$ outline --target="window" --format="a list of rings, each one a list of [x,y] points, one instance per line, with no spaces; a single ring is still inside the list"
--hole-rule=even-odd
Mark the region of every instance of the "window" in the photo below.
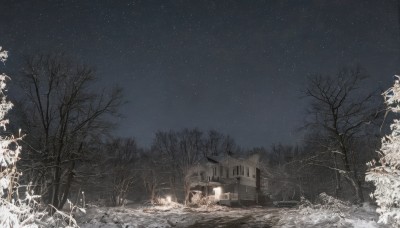
[[[222,178],[223,174],[223,166],[220,166],[220,171],[219,176],[221,176]]]
[[[246,171],[247,177],[250,177],[249,168],[250,167],[246,167]]]
[[[233,167],[233,176],[235,176],[235,171],[236,171],[235,167]]]
[[[213,176],[217,176],[217,167],[213,167]]]
[[[242,171],[240,173],[243,177],[244,175],[244,166],[240,166],[240,170]]]
[[[229,168],[226,168],[226,178],[229,178]]]
[[[239,166],[236,166],[236,171],[237,175],[240,175],[239,168]]]

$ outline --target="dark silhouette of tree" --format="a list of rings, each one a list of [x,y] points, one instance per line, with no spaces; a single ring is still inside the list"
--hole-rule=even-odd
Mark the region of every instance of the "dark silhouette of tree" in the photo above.
[[[131,138],[121,139],[123,138],[117,138],[106,144],[105,148],[105,152],[106,156],[103,162],[102,166],[105,170],[104,174],[105,176],[105,182],[99,184],[106,185],[107,191],[110,195],[111,199],[111,204],[114,206],[120,206],[125,204],[128,194],[133,187],[138,178],[138,163],[140,154],[142,153],[140,148],[137,145],[135,140]]]
[[[319,132],[318,137],[319,148],[324,148],[319,153],[304,160],[306,164],[325,167],[335,171],[337,180],[337,191],[341,190],[342,186],[340,185],[342,176],[352,187],[358,202],[363,202],[364,198],[362,190],[362,184],[364,179],[363,172],[360,172],[360,166],[365,166],[365,164],[360,164],[359,156],[362,151],[357,150],[356,141],[368,134],[368,127],[373,127],[373,123],[379,118],[379,106],[375,99],[375,93],[363,93],[361,86],[366,77],[359,68],[351,69],[344,68],[338,72],[335,76],[329,76],[315,75],[309,78],[305,96],[311,100],[311,104],[309,110],[309,116],[306,128],[315,130]]]
[[[59,209],[63,207],[69,195],[71,186],[77,174],[78,167],[89,161],[90,155],[93,151],[91,145],[97,142],[110,130],[111,124],[109,116],[117,114],[117,110],[121,103],[121,89],[116,87],[108,93],[105,89],[93,86],[97,81],[93,69],[85,65],[77,63],[63,53],[37,54],[27,57],[22,72],[21,85],[24,91],[24,108],[26,118],[25,122],[28,135],[25,141],[27,150],[29,150],[28,156],[24,158],[25,164],[25,171],[36,187],[36,192],[41,194],[46,202]]]

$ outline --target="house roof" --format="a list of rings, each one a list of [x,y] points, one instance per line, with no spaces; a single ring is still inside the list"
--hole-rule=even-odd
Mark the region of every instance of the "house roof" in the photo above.
[[[257,166],[258,166],[259,159],[259,155],[258,154],[254,154],[246,157],[240,156],[223,155],[215,156],[207,156],[207,161],[214,164],[218,164],[230,162],[249,162]]]
[[[207,160],[210,162],[215,163],[219,163],[223,162],[226,158],[228,156],[223,156],[219,155],[221,156],[207,156]]]

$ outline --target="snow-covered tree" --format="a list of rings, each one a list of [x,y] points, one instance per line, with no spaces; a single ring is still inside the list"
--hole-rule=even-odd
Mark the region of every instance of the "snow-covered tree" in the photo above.
[[[395,119],[391,125],[391,134],[384,137],[383,136],[381,148],[379,152],[380,157],[379,161],[372,161],[367,164],[371,167],[367,173],[366,180],[374,183],[376,190],[371,195],[371,197],[375,197],[377,203],[379,207],[377,211],[380,215],[379,222],[392,225],[397,227],[400,226],[400,119]],[[396,78],[394,86],[389,89],[385,92],[383,94],[388,111],[395,113],[400,113],[400,76],[395,76]]]
[[[7,114],[13,106],[12,102],[7,100],[6,91],[6,81],[11,79],[4,73],[0,75],[0,131],[3,130],[0,134],[0,227],[9,228],[27,228],[50,227],[63,227],[70,228],[79,227],[72,215],[72,211],[79,210],[85,214],[85,210],[74,205],[68,201],[70,206],[70,214],[55,209],[54,214],[48,214],[45,206],[40,204],[35,200],[41,196],[34,195],[30,184],[23,187],[19,185],[19,177],[23,174],[17,170],[16,164],[19,159],[21,151],[21,147],[18,143],[23,137],[19,132],[18,136],[10,135],[6,133],[6,127],[9,121],[6,117]],[[8,52],[4,50],[0,46],[0,61],[4,63],[8,57]],[[22,187],[25,191],[24,197],[18,196]],[[53,204],[48,206],[54,208]]]
[[[24,200],[20,200],[18,196],[18,179],[21,174],[17,170],[16,163],[19,159],[19,155],[21,151],[21,148],[18,144],[22,136],[15,137],[11,135],[4,134],[6,127],[9,122],[9,120],[5,118],[6,115],[13,106],[11,102],[7,100],[6,91],[6,81],[10,79],[5,73],[0,74],[0,128],[4,131],[0,136],[0,213],[0,227],[37,227],[34,223],[36,210],[32,210],[32,204],[36,203],[28,191],[26,192],[26,196]],[[0,46],[0,61],[4,63],[8,57],[8,52],[4,50]]]
[[[0,196],[9,200],[10,202],[12,195],[13,189],[15,186],[19,175],[15,167],[17,162],[20,151],[20,147],[18,143],[19,138],[15,138],[12,136],[0,136],[0,164],[1,168],[0,179]],[[0,107],[0,126],[5,132],[6,126],[10,121],[4,117],[12,107],[13,105],[11,102],[6,100],[5,90],[6,86],[6,80],[10,78],[4,73],[0,75],[0,94],[1,98]]]

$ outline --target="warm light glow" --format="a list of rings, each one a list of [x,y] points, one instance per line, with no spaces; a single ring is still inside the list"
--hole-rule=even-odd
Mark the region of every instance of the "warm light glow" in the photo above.
[[[167,202],[170,203],[171,203],[172,199],[171,201],[171,196],[167,196],[166,199]]]
[[[218,200],[220,199],[220,195],[222,194],[222,188],[220,187],[215,187],[217,188],[213,188],[213,190],[215,195],[215,199]]]

